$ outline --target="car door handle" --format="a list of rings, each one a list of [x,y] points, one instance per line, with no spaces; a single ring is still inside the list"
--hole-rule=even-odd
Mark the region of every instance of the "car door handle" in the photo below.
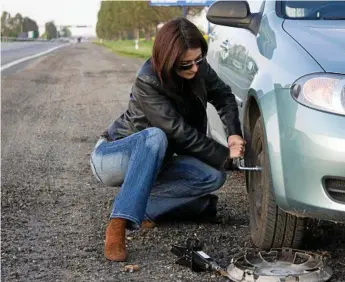
[[[230,44],[228,40],[226,40],[224,41],[220,44],[220,47],[226,50],[227,51],[231,48],[229,46]]]

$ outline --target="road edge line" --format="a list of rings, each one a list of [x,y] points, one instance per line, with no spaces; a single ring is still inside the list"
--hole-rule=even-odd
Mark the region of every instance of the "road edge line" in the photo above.
[[[32,59],[36,58],[49,53],[63,47],[70,45],[71,44],[65,44],[63,45],[62,45],[49,49],[46,51],[36,54],[29,56],[16,60],[4,65],[5,66],[1,66],[1,72],[13,66],[26,61]]]

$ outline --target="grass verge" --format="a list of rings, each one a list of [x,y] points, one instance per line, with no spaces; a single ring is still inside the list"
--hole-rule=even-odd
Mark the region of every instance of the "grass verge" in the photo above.
[[[139,48],[135,50],[135,44],[134,40],[128,40],[110,41],[105,40],[101,41],[94,41],[95,44],[108,48],[113,52],[119,55],[124,56],[130,57],[147,59],[151,56],[152,52],[153,41],[140,41],[139,44]]]

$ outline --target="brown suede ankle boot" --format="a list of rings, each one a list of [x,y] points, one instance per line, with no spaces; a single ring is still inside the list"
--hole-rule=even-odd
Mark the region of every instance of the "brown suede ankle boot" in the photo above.
[[[112,218],[109,222],[106,231],[104,254],[106,258],[112,261],[116,261],[121,262],[127,260],[128,255],[125,243],[126,227],[126,219],[118,218]]]

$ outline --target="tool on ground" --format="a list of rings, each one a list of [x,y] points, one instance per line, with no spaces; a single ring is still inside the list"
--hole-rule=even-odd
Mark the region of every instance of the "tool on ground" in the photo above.
[[[179,257],[178,258],[175,263],[185,266],[189,267],[193,271],[197,272],[204,271],[213,271],[218,273],[221,275],[228,277],[227,272],[219,266],[217,262],[204,252],[202,250],[202,243],[198,239],[192,238],[188,238],[186,246],[174,245],[172,246],[171,251],[174,254]]]
[[[258,166],[250,167],[246,167],[244,161],[244,159],[242,158],[236,158],[235,160],[234,158],[234,163],[237,167],[239,170],[254,171],[262,171],[263,169],[262,167]]]
[[[192,238],[188,238],[186,246],[174,245],[172,247],[171,252],[178,256],[176,263],[188,267],[193,271],[197,272],[204,271],[213,271],[225,277],[231,281],[238,282],[322,282],[330,279],[333,273],[331,269],[327,264],[327,256],[305,251],[288,248],[275,248],[268,251],[253,249],[246,250],[243,254],[237,254],[231,259],[231,263],[226,270],[219,266],[217,262],[208,255],[202,251],[202,245],[198,239]]]

